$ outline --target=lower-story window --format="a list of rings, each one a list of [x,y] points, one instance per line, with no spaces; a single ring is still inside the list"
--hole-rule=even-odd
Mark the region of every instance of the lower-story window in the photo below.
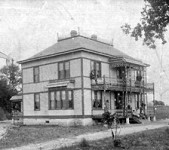
[[[73,91],[68,89],[53,89],[55,90],[50,90],[49,93],[49,109],[53,110],[54,109],[73,109]]]
[[[102,92],[100,91],[94,91],[94,95],[93,104],[93,108],[97,109],[101,109],[102,107]]]
[[[40,110],[40,94],[39,93],[35,93],[34,96],[34,110],[37,110],[35,111]]]

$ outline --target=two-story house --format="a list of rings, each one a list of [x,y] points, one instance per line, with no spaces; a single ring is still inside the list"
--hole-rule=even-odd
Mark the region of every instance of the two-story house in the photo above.
[[[118,112],[123,116],[128,118],[128,110],[134,110],[138,112],[146,113],[146,107],[144,107],[147,101],[146,96],[147,92],[153,90],[152,85],[147,83],[146,74],[146,67],[149,66],[141,61],[135,59],[116,49],[110,44],[99,41],[96,35],[92,35],[91,38],[78,35],[76,31],[72,30],[69,38],[59,39],[57,43],[30,58],[18,62],[22,65],[23,85],[23,117],[24,124],[47,124],[70,125],[89,125],[93,123],[93,117],[102,114],[106,107],[111,113]]]

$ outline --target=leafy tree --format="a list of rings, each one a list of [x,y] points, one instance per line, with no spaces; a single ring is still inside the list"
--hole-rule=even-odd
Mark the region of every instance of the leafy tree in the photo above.
[[[165,106],[165,103],[162,101],[160,101],[154,100],[154,105],[157,106]]]
[[[10,99],[12,96],[17,94],[17,93],[16,89],[12,89],[14,88],[9,84],[8,85],[8,80],[4,78],[0,80],[0,107],[9,112],[11,111],[11,106]]]
[[[22,81],[21,72],[21,71],[19,67],[20,66],[14,65],[16,64],[12,64],[8,66],[4,66],[0,71],[2,73],[6,75],[6,77],[9,81],[9,83],[13,88],[18,90],[19,91],[21,90],[21,86],[20,86]]]
[[[145,4],[145,5],[141,13],[142,16],[141,21],[142,22],[138,23],[133,29],[129,24],[126,23],[126,24],[122,26],[122,30],[123,30],[125,34],[130,34],[132,38],[133,36],[137,42],[138,38],[143,38],[143,44],[145,44],[149,47],[152,48],[156,48],[155,41],[157,40],[161,40],[162,44],[165,44],[166,42],[164,34],[167,30],[166,28],[169,23],[169,1],[167,0],[144,0]]]
[[[11,105],[10,98],[15,95],[21,90],[20,86],[22,81],[20,68],[16,65],[14,64],[12,64],[8,66],[4,66],[0,71],[5,76],[1,77],[0,82],[0,107],[4,110],[10,113],[11,111]]]

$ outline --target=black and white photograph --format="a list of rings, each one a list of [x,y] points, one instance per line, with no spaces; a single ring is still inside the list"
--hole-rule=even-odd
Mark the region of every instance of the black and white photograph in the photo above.
[[[169,150],[169,40],[169,1],[165,0],[0,0],[0,149],[5,150],[94,150],[98,149],[107,150]]]

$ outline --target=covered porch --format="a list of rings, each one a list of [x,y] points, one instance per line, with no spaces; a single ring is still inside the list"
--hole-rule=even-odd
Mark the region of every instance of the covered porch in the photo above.
[[[129,58],[119,57],[114,57],[109,60],[111,69],[114,70],[115,75],[112,78],[111,74],[108,76],[103,75],[101,78],[98,78],[94,80],[91,80],[91,87],[93,92],[94,90],[94,93],[98,93],[95,91],[101,91],[103,96],[104,107],[108,105],[108,111],[112,113],[113,115],[116,111],[120,118],[132,118],[133,114],[138,115],[138,116],[141,114],[146,115],[147,111],[145,106],[147,105],[147,93],[151,91],[154,95],[154,83],[147,83],[147,78],[146,69],[149,65],[145,64],[140,61]],[[94,118],[104,113],[104,110],[94,109],[92,111],[93,118]],[[107,105],[107,101],[110,103],[108,104]]]

